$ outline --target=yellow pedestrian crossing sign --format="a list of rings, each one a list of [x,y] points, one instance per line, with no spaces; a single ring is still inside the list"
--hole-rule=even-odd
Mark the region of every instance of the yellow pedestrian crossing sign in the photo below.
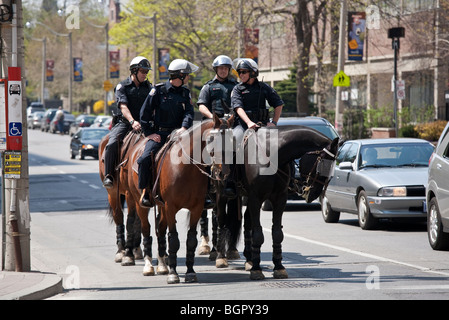
[[[333,86],[336,87],[340,86],[341,87],[350,87],[350,77],[346,75],[343,71],[338,72],[336,75],[333,79]]]

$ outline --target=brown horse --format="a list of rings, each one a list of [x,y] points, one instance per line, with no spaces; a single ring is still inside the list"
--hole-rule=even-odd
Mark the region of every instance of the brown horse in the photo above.
[[[197,237],[197,224],[202,212],[207,189],[208,177],[204,166],[210,163],[210,159],[205,161],[203,153],[210,130],[231,127],[233,120],[233,116],[228,119],[219,119],[215,114],[213,120],[207,120],[195,125],[186,132],[177,136],[177,140],[161,156],[157,164],[157,177],[152,194],[159,194],[159,199],[160,219],[158,219],[158,260],[161,260],[166,251],[166,232],[168,227],[168,253],[169,275],[167,280],[168,284],[179,283],[179,277],[176,270],[177,264],[177,252],[180,246],[175,217],[178,211],[183,208],[190,210],[189,229],[187,235],[186,245],[187,249],[186,258],[187,273],[184,282],[197,282],[197,277],[193,268],[195,250],[198,242]]]
[[[148,139],[144,137],[141,133],[130,132],[124,140],[124,145],[122,148],[121,161],[117,168],[115,177],[113,187],[107,190],[108,194],[109,212],[113,219],[116,225],[118,251],[116,255],[116,262],[121,261],[122,265],[135,265],[134,261],[133,248],[140,243],[140,231],[143,235],[144,255],[145,265],[143,271],[144,276],[154,275],[154,269],[152,265],[152,238],[150,235],[150,226],[148,218],[149,209],[139,206],[140,195],[140,191],[138,187],[138,176],[132,166],[137,160],[139,156],[139,150],[143,148]],[[105,148],[108,141],[108,136],[105,136],[100,143],[99,150],[99,159],[100,179],[104,180],[104,163],[102,157]],[[123,212],[124,201],[125,199],[128,207],[128,213],[126,229],[127,230],[126,243],[124,237]],[[169,271],[162,264],[157,271],[160,274],[165,274]],[[138,229],[134,227],[136,219],[136,212],[140,220],[141,224]]]

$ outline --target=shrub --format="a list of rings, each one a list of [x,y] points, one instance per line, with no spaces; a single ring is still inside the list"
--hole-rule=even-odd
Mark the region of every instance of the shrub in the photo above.
[[[420,138],[430,141],[437,141],[439,138],[447,123],[447,121],[441,120],[437,120],[437,121],[426,123],[416,125],[415,129],[418,133]]]

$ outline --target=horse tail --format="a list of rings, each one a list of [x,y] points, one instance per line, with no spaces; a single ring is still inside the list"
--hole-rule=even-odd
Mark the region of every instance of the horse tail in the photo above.
[[[110,223],[114,223],[114,210],[109,202],[108,201],[107,216],[109,217]],[[125,195],[120,195],[120,202],[121,208],[124,208],[125,200]]]

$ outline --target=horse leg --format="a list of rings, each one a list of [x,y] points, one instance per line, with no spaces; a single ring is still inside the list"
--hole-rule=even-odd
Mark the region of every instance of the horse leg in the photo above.
[[[177,231],[176,230],[176,226],[172,226],[169,230],[168,237],[168,255],[169,273],[167,281],[168,284],[173,284],[178,283],[180,282],[179,277],[176,270],[177,264],[177,253],[180,247],[180,243]]]
[[[141,235],[142,235],[141,230],[141,221],[139,217],[139,215],[137,215],[134,221],[134,239],[133,252],[134,258],[135,260],[139,260],[143,259],[143,253],[140,244],[142,240]]]
[[[191,226],[187,234],[186,247],[186,262],[187,270],[185,280],[186,283],[190,283],[197,282],[197,277],[195,272],[193,268],[194,262],[195,249],[196,249],[198,242],[197,237],[196,224],[193,226]]]
[[[152,238],[150,234],[150,229],[151,227],[149,222],[148,217],[149,210],[138,205],[139,200],[135,199],[134,204],[137,209],[138,218],[140,218],[141,226],[141,231],[143,236],[143,240],[144,252],[143,250],[144,260],[145,264],[142,272],[144,276],[151,276],[155,274],[153,265],[152,264]]]
[[[214,261],[216,260],[217,254],[217,247],[218,229],[217,212],[216,205],[212,211],[212,248],[209,256],[209,260]]]
[[[285,268],[282,264],[282,242],[284,238],[282,227],[282,217],[285,206],[287,200],[285,196],[285,199],[271,200],[273,205],[273,218],[272,233],[273,249],[273,253],[272,260],[274,264],[274,270],[273,274],[274,278],[279,279],[283,279],[288,278],[288,274]]]
[[[124,266],[131,266],[135,265],[135,261],[133,252],[134,242],[134,226],[136,215],[136,210],[134,206],[130,205],[131,201],[127,201],[128,205],[128,212],[126,226],[126,238],[125,253],[122,260],[121,265]]]
[[[217,220],[218,224],[217,241],[217,247],[216,268],[224,268],[228,267],[228,264],[226,256],[226,247],[228,232],[228,230],[225,224],[226,220],[226,197],[222,196],[222,192],[217,192],[217,199],[216,203],[217,209]]]
[[[261,202],[255,197],[249,197],[248,204],[248,209],[250,213],[251,217],[252,229],[252,237],[251,256],[253,265],[250,271],[250,280],[261,280],[265,278],[262,272],[260,265],[260,259],[261,247],[264,242],[264,237],[261,224],[260,226],[260,212]]]
[[[206,208],[202,212],[200,220],[201,233],[201,237],[202,241],[199,250],[198,254],[201,255],[206,255],[210,254],[211,249],[208,243],[209,239],[208,230],[208,219],[207,215],[208,213]]]
[[[237,249],[237,244],[240,236],[242,220],[238,216],[238,200],[236,197],[235,199],[229,200],[227,204],[227,221],[226,223],[230,232],[229,237],[228,250],[226,254],[229,260],[236,260],[241,258]]]
[[[123,214],[122,207],[116,198],[116,197],[108,193],[108,198],[109,206],[108,210],[110,215],[112,215],[113,220],[116,226],[116,237],[117,251],[115,257],[115,262],[119,264],[122,260],[125,252],[125,227],[123,221]],[[116,192],[112,191],[115,195]]]
[[[167,251],[166,232],[167,226],[165,221],[161,219],[160,208],[159,211],[156,217],[156,222],[158,233],[157,232],[158,248],[158,264],[157,269],[156,271],[158,275],[165,275],[169,273],[168,268],[166,263],[167,255]]]
[[[252,256],[251,252],[252,242],[251,219],[248,208],[245,210],[244,217],[244,249],[243,253],[246,259],[245,266],[245,271],[250,271],[252,267]]]

